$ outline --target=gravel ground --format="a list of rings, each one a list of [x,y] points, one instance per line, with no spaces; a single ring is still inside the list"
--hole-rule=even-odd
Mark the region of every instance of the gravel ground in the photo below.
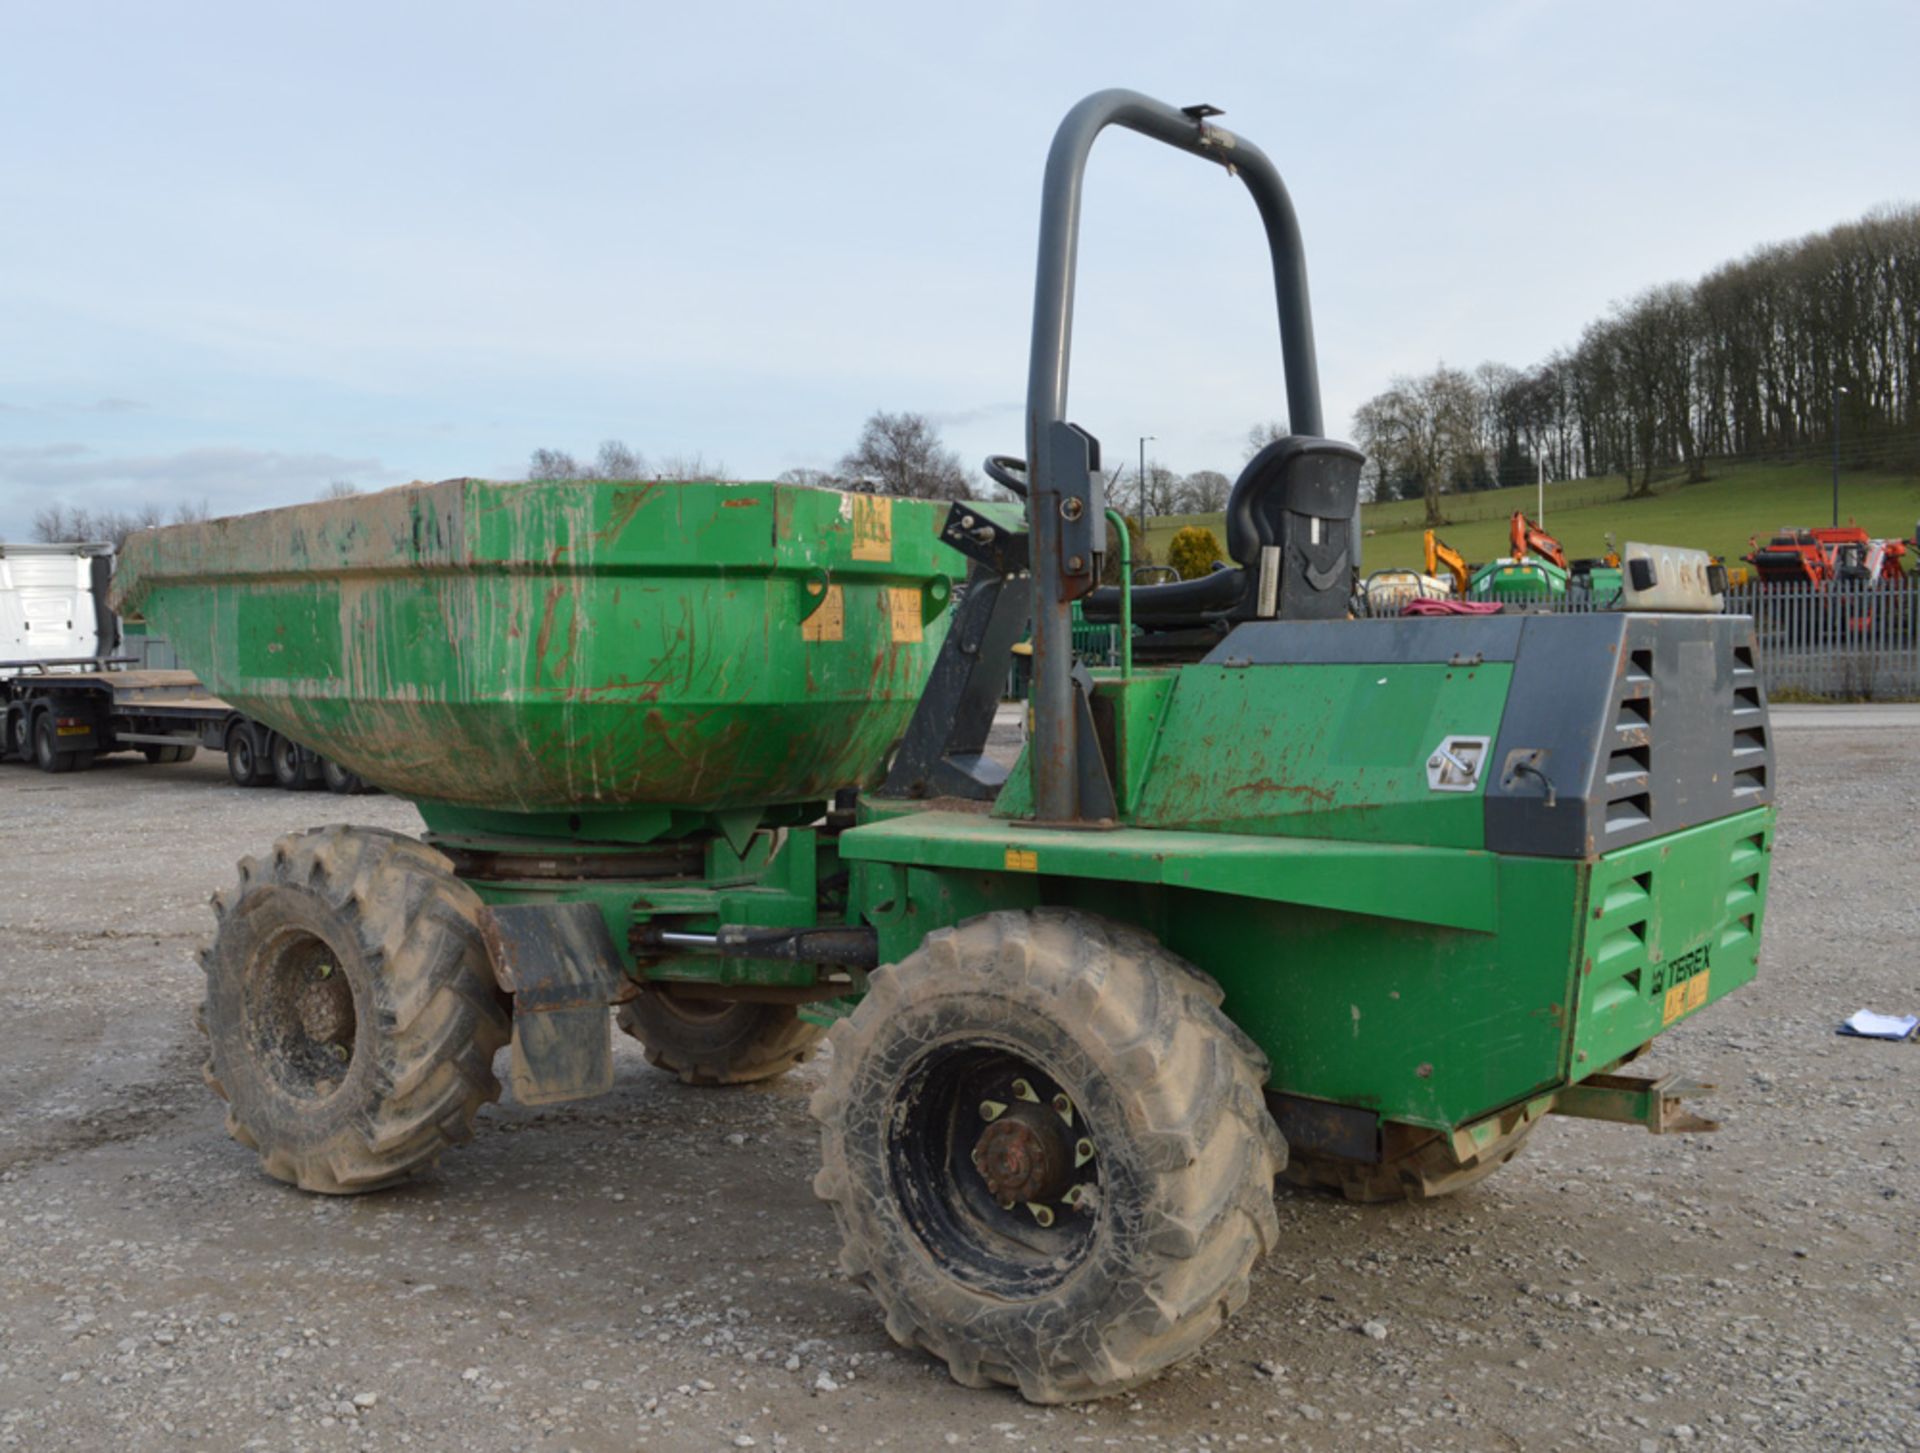
[[[1363,1208],[1281,1192],[1282,1237],[1242,1314],[1193,1361],[1134,1397],[1082,1409],[1035,1410],[1009,1394],[961,1391],[921,1358],[893,1350],[869,1302],[834,1272],[831,1217],[809,1192],[815,1142],[805,1108],[817,1064],[765,1088],[686,1090],[622,1044],[614,1093],[574,1107],[489,1110],[477,1140],[412,1188],[354,1200],[313,1199],[262,1178],[200,1083],[194,950],[211,928],[207,894],[279,833],[335,819],[417,829],[404,803],[232,789],[217,758],[165,769],[113,762],[69,779],[0,767],[0,1447],[558,1450],[973,1447],[1217,1449],[1920,1448],[1920,1310],[1914,1303],[1920,1046],[1837,1039],[1833,1026],[1853,1008],[1916,1009],[1916,725],[1832,711],[1780,724],[1783,815],[1761,981],[1663,1037],[1651,1063],[1718,1083],[1719,1135],[1663,1139],[1582,1122],[1551,1122],[1521,1158],[1480,1189],[1429,1207]]]

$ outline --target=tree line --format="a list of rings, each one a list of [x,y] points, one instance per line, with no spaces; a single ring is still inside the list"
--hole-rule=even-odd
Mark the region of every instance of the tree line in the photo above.
[[[1825,452],[1838,435],[1849,463],[1920,469],[1920,207],[1887,208],[1796,241],[1764,246],[1696,281],[1650,287],[1586,326],[1578,341],[1525,370],[1490,361],[1469,372],[1443,365],[1420,377],[1399,377],[1356,411],[1355,442],[1369,455],[1368,484],[1376,499],[1425,499],[1428,522],[1439,523],[1442,494],[1532,481],[1622,475],[1628,497],[1649,494],[1656,476],[1672,472],[1702,481],[1713,458],[1806,458]]]

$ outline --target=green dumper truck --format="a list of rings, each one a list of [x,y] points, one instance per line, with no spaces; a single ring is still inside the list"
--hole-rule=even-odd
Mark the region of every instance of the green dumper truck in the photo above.
[[[615,1020],[660,1065],[701,1086],[766,1079],[804,1062],[831,1026],[816,1187],[839,1221],[844,1269],[877,1297],[893,1337],[942,1359],[957,1379],[1057,1402],[1123,1390],[1189,1354],[1246,1298],[1253,1264],[1275,1241],[1274,1178],[1370,1200],[1446,1194],[1503,1165],[1549,1113],[1697,1130],[1675,1084],[1621,1072],[1662,1032],[1753,977],[1773,830],[1770,733],[1747,620],[1700,613],[1351,620],[1360,455],[1322,433],[1303,254],[1290,200],[1266,156],[1195,109],[1104,91],[1076,106],[1056,134],[1044,188],[1024,458],[988,464],[1025,504],[941,504],[765,484],[457,481],[152,532],[128,545],[116,589],[171,635],[214,691],[276,729],[420,806],[424,837],[333,827],[283,838],[218,895],[207,970],[208,1077],[269,1174],[316,1192],[366,1192],[407,1177],[471,1134],[505,1047],[515,1096],[539,1104],[606,1090]],[[1227,167],[1252,192],[1272,254],[1292,435],[1255,456],[1228,504],[1230,569],[1168,585],[1100,589],[1105,518],[1098,441],[1065,419],[1078,203],[1088,149],[1113,124]],[[1012,649],[1032,631],[1032,735],[1010,771],[985,750]],[[1071,653],[1074,612],[1120,628],[1122,664],[1089,673]]]

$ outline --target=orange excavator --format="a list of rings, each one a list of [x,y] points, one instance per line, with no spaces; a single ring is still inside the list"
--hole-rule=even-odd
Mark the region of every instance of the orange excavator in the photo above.
[[[1537,525],[1522,511],[1515,511],[1510,521],[1510,538],[1512,546],[1512,558],[1516,563],[1524,561],[1530,553],[1550,562],[1563,570],[1570,569],[1568,558],[1560,542]]]

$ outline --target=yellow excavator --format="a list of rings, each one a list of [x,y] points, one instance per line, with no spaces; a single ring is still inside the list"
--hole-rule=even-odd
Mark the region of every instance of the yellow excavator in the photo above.
[[[1440,541],[1433,529],[1428,529],[1424,536],[1424,574],[1437,580],[1443,567],[1452,581],[1452,594],[1456,597],[1465,597],[1469,578],[1469,566],[1463,555]]]

